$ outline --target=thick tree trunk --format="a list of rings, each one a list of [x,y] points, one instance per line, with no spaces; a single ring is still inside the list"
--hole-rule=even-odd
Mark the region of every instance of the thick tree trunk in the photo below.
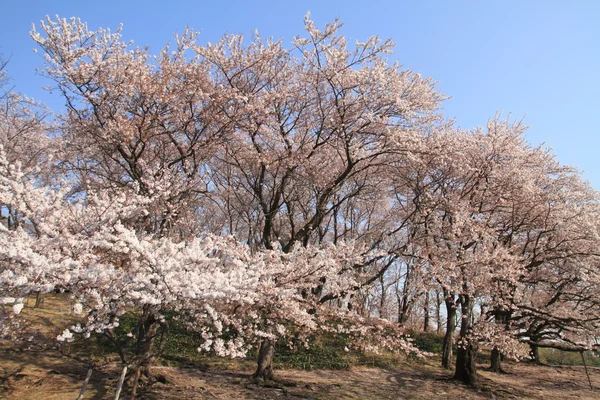
[[[476,360],[477,346],[469,341],[464,347],[459,345],[457,352],[456,363],[456,368],[454,376],[454,379],[462,382],[468,385],[475,387],[478,385],[478,376],[475,362]]]
[[[442,366],[447,369],[451,369],[452,367],[453,354],[454,338],[456,327],[456,306],[453,294],[445,296],[445,303],[447,315],[446,327],[446,331],[443,343],[442,352]]]
[[[501,364],[502,360],[502,355],[499,349],[495,347],[492,349],[491,356],[490,372],[500,373],[504,373],[504,371]]]
[[[151,311],[145,310],[138,323],[135,368],[128,380],[130,382],[132,390],[132,398],[135,398],[140,380],[141,379],[150,379],[152,376],[151,365],[154,358],[154,342],[161,324],[155,317]]]
[[[491,372],[500,373],[504,373],[503,369],[501,364],[503,360],[503,356],[500,350],[496,347],[494,347],[491,352],[490,369]],[[497,307],[494,311],[494,316],[495,320],[498,325],[504,325],[507,330],[511,317],[511,313],[503,308]],[[485,311],[482,305],[481,315],[484,315]]]
[[[456,363],[454,379],[469,385],[476,387],[478,383],[478,378],[475,361],[478,348],[477,343],[469,339],[472,320],[472,309],[473,307],[472,300],[469,295],[460,295],[461,311],[461,320],[460,339],[457,351]]]
[[[136,348],[137,358],[138,358],[137,363],[139,365],[140,371],[143,375],[149,377],[150,375],[150,366],[153,356],[152,352],[153,348],[154,340],[158,331],[159,326],[158,322],[153,315],[149,315],[142,321],[141,328],[138,333],[138,339]]]
[[[258,360],[258,364],[257,369],[252,377],[254,381],[263,381],[265,382],[272,381],[274,377],[273,368],[273,360],[275,348],[272,340],[266,339],[261,342],[259,351]]]

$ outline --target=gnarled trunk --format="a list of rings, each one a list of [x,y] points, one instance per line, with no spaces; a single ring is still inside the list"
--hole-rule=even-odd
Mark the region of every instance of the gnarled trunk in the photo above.
[[[447,315],[446,328],[446,332],[444,338],[442,350],[442,366],[447,369],[451,369],[453,356],[454,336],[456,328],[456,307],[455,300],[453,295],[445,295],[445,303]]]
[[[140,322],[136,347],[136,352],[138,369],[146,376],[150,376],[150,365],[153,358],[152,352],[154,341],[158,331],[159,325],[154,315],[150,314],[145,316]]]
[[[461,313],[461,320],[460,339],[457,351],[454,379],[472,386],[477,386],[478,382],[478,377],[476,367],[476,356],[478,349],[477,342],[470,339],[469,336],[472,325],[472,310],[473,306],[471,297],[468,295],[460,295]]]
[[[149,310],[145,310],[138,323],[135,368],[132,372],[130,379],[132,390],[132,398],[135,398],[140,378],[148,379],[152,378],[151,369],[151,365],[155,355],[155,338],[161,329],[161,339],[159,344],[158,354],[162,351],[166,342],[165,338],[168,332],[168,325],[165,321],[157,319],[154,313]]]
[[[258,364],[257,369],[253,375],[253,380],[258,381],[272,381],[274,376],[273,369],[273,361],[274,353],[275,349],[273,341],[269,339],[264,339],[260,345],[258,359]]]

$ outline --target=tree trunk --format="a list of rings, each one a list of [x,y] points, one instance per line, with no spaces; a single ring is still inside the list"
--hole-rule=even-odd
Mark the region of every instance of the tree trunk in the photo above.
[[[39,308],[44,304],[45,300],[45,296],[43,292],[39,291],[37,292],[36,293],[36,301],[34,307],[35,308]]]
[[[411,284],[411,267],[408,263],[406,267],[407,268],[405,278],[403,284],[402,290],[401,294],[397,285],[396,290],[396,295],[398,302],[398,324],[403,325],[408,321],[411,310],[412,303],[412,299],[410,297],[409,292]]]
[[[440,295],[440,291],[436,289],[436,322],[437,326],[436,329],[436,333],[439,335],[441,332],[442,327],[441,316],[441,305],[442,303]]]
[[[477,345],[467,339],[467,344],[458,347],[456,361],[456,370],[453,378],[473,387],[477,387],[478,383],[478,376],[475,363],[477,351]]]
[[[157,335],[160,324],[151,311],[145,310],[138,323],[136,350],[135,370],[132,370],[132,374],[129,378],[134,398],[138,387],[139,381],[142,377],[146,379],[151,378],[151,364],[153,360],[153,355],[154,341]]]
[[[135,372],[133,376],[133,385],[131,391],[131,400],[135,400],[137,394],[137,390],[141,373],[141,371],[140,367],[138,367]]]
[[[534,364],[539,365],[541,365],[541,362],[539,354],[539,348],[538,346],[534,344],[530,344],[530,352],[531,360]]]
[[[490,371],[497,373],[504,373],[502,366],[503,357],[501,351],[497,347],[493,347],[491,354],[491,358]],[[508,325],[510,321],[511,317],[511,312],[504,309],[500,307],[496,307],[494,311],[494,316],[495,320],[498,325],[504,325],[505,329],[508,329]],[[486,313],[482,304],[481,314],[482,316]]]
[[[476,387],[478,383],[478,378],[475,361],[478,348],[477,343],[469,339],[469,335],[472,327],[472,310],[473,306],[472,301],[469,295],[460,295],[461,313],[461,320],[460,339],[457,351],[454,379],[462,382],[471,386]]]
[[[429,293],[427,290],[425,293],[424,306],[423,305],[424,318],[424,324],[423,328],[424,332],[428,332],[429,330],[429,324],[430,320],[429,315]]]
[[[273,341],[269,339],[264,339],[261,343],[259,351],[258,360],[258,364],[257,369],[252,377],[254,381],[263,381],[265,382],[272,381],[274,376],[273,369],[273,358],[275,349]]]
[[[445,299],[445,303],[447,315],[446,327],[446,331],[443,343],[442,352],[442,366],[447,369],[451,369],[453,354],[454,337],[456,328],[456,304],[454,299],[454,295],[446,295]]]
[[[137,364],[142,368],[142,372],[146,376],[150,376],[150,364],[152,360],[152,353],[154,341],[159,327],[159,325],[153,315],[149,315],[143,322],[141,326],[142,328],[138,334],[137,349],[137,356],[138,360]]]
[[[387,319],[386,304],[387,306],[387,295],[384,277],[383,273],[380,277],[379,281],[381,286],[381,294],[379,306],[379,314],[380,318],[385,319]]]
[[[501,362],[502,360],[502,356],[500,350],[496,347],[492,348],[491,357],[490,372],[500,373],[504,373],[504,371],[502,368]]]

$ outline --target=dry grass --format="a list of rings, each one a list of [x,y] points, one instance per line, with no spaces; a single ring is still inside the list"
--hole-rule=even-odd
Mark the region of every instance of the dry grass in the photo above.
[[[482,371],[483,384],[481,390],[476,391],[450,380],[449,372],[428,364],[414,365],[405,364],[395,371],[367,368],[358,368],[347,371],[321,370],[310,371],[294,370],[277,371],[278,384],[267,387],[250,383],[250,371],[231,371],[203,370],[195,368],[155,367],[155,374],[160,375],[163,382],[154,384],[143,389],[139,398],[148,399],[182,400],[201,399],[371,399],[487,399],[600,399],[600,369],[590,369],[596,392],[590,392],[583,367],[539,367],[528,365],[510,365],[505,368],[510,372],[500,375]],[[46,399],[59,400],[76,398],[86,371],[83,365],[48,353],[5,351],[0,356],[0,399],[37,400]],[[117,371],[115,367],[108,367],[93,374],[85,399],[113,399]]]
[[[514,364],[506,366],[507,374],[498,374],[482,371],[481,375],[488,380],[487,383],[499,398],[514,399],[574,400],[578,399],[585,400],[595,400],[600,399],[600,368],[588,368],[594,392],[590,390],[584,368],[579,366],[534,366],[526,364]]]
[[[348,370],[277,370],[278,383],[267,387],[250,383],[252,363],[248,361],[238,362],[216,362],[212,358],[207,360],[211,368],[160,366],[154,368],[155,373],[161,377],[161,382],[141,389],[139,399],[189,400],[193,399],[355,399],[473,399],[542,399],[546,400],[581,399],[600,399],[600,368],[589,368],[595,391],[590,391],[583,367],[544,367],[522,364],[505,365],[508,374],[495,374],[485,371],[481,365],[482,387],[478,392],[448,379],[451,372],[438,368],[435,359],[420,364],[401,362],[395,369],[355,368]],[[0,347],[0,399],[30,400],[63,400],[76,398],[86,373],[86,366],[50,350],[43,351],[35,348],[18,348]],[[42,309],[25,308],[24,312],[30,322],[28,329],[41,331],[49,335],[60,332],[64,327],[73,323],[76,317],[68,312],[69,305],[65,296],[49,295]],[[118,372],[116,365],[112,364],[94,372],[86,393],[85,399],[113,399]]]

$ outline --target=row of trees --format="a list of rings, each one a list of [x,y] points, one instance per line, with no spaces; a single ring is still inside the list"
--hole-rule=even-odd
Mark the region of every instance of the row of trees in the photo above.
[[[450,367],[457,312],[461,317],[455,377],[471,384],[476,382],[474,358],[478,344],[491,345],[497,355],[523,356],[522,343],[588,348],[594,345],[599,329],[598,195],[570,168],[559,165],[548,151],[526,144],[523,125],[496,117],[484,128],[468,131],[455,128],[437,111],[445,97],[436,91],[433,82],[386,60],[394,44],[375,37],[348,47],[337,21],[320,31],[307,16],[305,36],[296,38],[291,48],[256,35],[247,45],[238,35],[225,36],[216,44],[199,45],[196,33],[188,29],[157,56],[123,42],[119,31],[90,30],[80,20],[48,19],[32,37],[45,53],[45,73],[65,99],[66,111],[50,120],[43,108],[27,99],[5,90],[0,119],[0,201],[4,223],[0,227],[0,289],[13,309],[1,308],[4,334],[16,336],[23,295],[60,289],[72,295],[83,321],[59,335],[59,341],[100,333],[124,347],[114,333],[122,314],[134,312],[140,320],[127,341],[136,345],[133,358],[120,350],[121,361],[131,369],[134,383],[144,374],[169,334],[165,312],[175,312],[183,322],[203,335],[199,348],[230,356],[243,356],[252,346],[260,349],[256,378],[271,380],[274,345],[279,339],[302,341],[317,330],[347,335],[357,347],[416,351],[401,330],[414,297],[433,293],[445,306],[446,333],[443,364]],[[385,309],[391,296],[397,297],[397,319]],[[375,298],[379,303],[378,314],[364,305]]]

